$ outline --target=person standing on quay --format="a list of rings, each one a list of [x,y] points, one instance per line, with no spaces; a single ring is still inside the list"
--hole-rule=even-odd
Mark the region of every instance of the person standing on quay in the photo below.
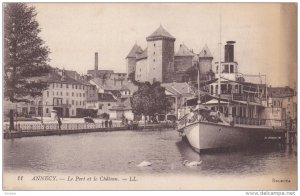
[[[59,129],[61,129],[62,122],[61,121],[60,116],[58,114],[57,118]]]
[[[112,125],[112,120],[110,120],[109,122],[109,126],[111,129]]]

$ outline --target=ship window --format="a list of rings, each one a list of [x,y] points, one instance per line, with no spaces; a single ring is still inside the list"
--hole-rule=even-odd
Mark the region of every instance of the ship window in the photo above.
[[[234,65],[231,64],[230,67],[230,73],[234,73]]]
[[[226,84],[221,84],[221,93],[223,94],[227,94],[227,88]]]
[[[232,107],[232,117],[235,117],[236,115],[236,108],[234,107]]]
[[[227,64],[224,65],[223,73],[229,73],[229,65]]]

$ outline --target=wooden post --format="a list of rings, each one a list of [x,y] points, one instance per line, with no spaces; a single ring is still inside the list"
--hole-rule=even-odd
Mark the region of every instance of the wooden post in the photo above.
[[[14,130],[14,113],[12,108],[10,111],[10,112],[9,116],[10,120],[9,130],[12,131],[10,130]]]

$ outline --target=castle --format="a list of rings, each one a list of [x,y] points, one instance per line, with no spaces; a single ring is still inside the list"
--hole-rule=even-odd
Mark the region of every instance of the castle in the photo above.
[[[172,81],[181,82],[187,82],[192,79],[188,73],[193,68],[200,65],[201,74],[206,75],[212,72],[212,63],[213,57],[206,44],[203,48],[199,54],[196,54],[186,46],[184,44],[180,44],[179,50],[175,53],[174,50],[174,42],[177,39],[168,32],[160,25],[159,28],[146,38],[147,42],[147,47],[143,50],[139,45],[135,44],[129,53],[126,58],[127,62],[127,73],[128,77],[137,81],[143,82],[147,81],[151,82],[158,81],[163,83],[174,82]]]

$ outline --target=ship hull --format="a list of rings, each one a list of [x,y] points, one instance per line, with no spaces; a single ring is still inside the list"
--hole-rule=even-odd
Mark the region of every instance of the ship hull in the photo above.
[[[247,146],[259,143],[264,142],[266,138],[270,137],[275,136],[279,139],[281,135],[277,133],[270,129],[266,128],[250,127],[239,127],[219,124],[206,122],[196,122],[189,125],[184,128],[183,132],[191,146],[197,151],[204,150],[212,149],[227,148],[241,146]]]

